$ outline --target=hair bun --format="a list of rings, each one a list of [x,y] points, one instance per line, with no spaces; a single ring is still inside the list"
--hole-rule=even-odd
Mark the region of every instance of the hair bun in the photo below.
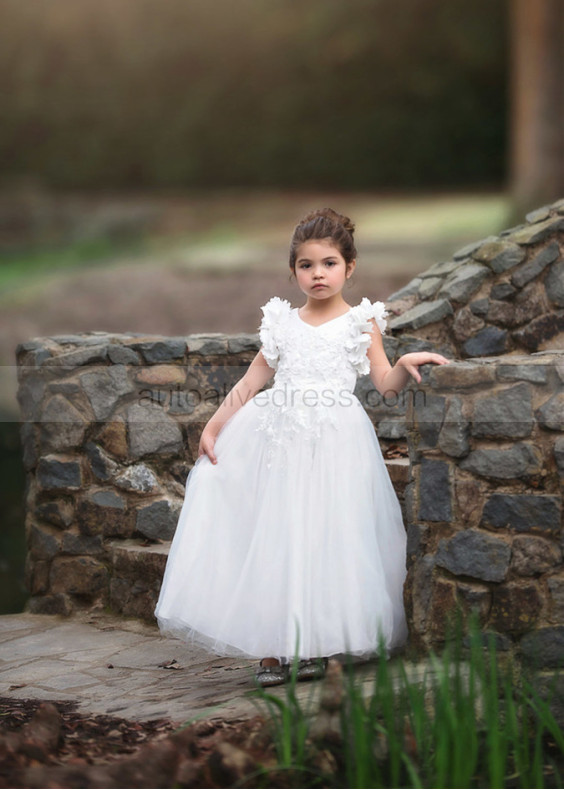
[[[355,231],[355,223],[348,217],[337,212],[329,207],[324,207],[326,208],[317,209],[310,212],[302,218],[299,224],[301,225],[312,221],[319,218],[323,218],[343,227],[352,236]]]

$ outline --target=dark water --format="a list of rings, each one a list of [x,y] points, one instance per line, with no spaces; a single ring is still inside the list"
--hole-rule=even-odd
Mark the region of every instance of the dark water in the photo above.
[[[28,597],[23,580],[25,555],[26,551],[24,525],[24,504],[25,472],[22,461],[22,450],[19,431],[20,427],[18,422],[8,420],[0,413],[0,614],[21,612]]]

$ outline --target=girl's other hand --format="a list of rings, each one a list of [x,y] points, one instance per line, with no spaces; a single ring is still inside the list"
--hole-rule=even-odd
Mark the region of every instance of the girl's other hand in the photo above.
[[[400,357],[397,364],[403,366],[415,379],[420,384],[421,378],[418,368],[422,365],[431,363],[441,365],[450,363],[451,361],[440,354],[431,352],[410,352]]]
[[[217,458],[214,452],[214,447],[216,439],[216,435],[211,430],[206,427],[203,431],[200,439],[198,451],[198,458],[203,455],[207,455],[213,464],[217,464]]]

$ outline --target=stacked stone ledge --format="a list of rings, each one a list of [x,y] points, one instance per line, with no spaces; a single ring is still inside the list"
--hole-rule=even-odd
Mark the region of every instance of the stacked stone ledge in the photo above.
[[[435,264],[390,297],[386,306],[392,315],[389,326],[397,338],[404,341],[408,333],[414,343],[425,341],[459,359],[532,352],[564,347],[564,260],[562,256],[564,233],[564,199],[528,215],[525,223],[465,247],[454,254],[452,260]]]
[[[27,546],[26,584],[31,596],[27,607],[33,612],[69,614],[77,608],[109,607],[124,614],[152,620],[169,547],[183,503],[186,478],[196,459],[201,430],[235,382],[240,379],[261,345],[257,334],[202,334],[173,338],[135,334],[119,335],[96,332],[37,339],[19,344],[16,350],[23,458],[27,477],[25,497]],[[376,424],[388,414],[385,408],[377,406],[364,376],[356,392],[365,399]],[[408,474],[407,458],[390,469],[400,497]]]
[[[394,316],[388,324],[401,347],[410,341],[412,351],[430,347],[456,362],[446,367],[425,367],[421,385],[410,385],[404,420],[411,465],[406,497],[408,536],[408,575],[405,593],[412,644],[425,650],[443,644],[455,612],[476,613],[484,630],[494,632],[499,648],[513,648],[547,666],[564,660],[564,567],[562,561],[562,493],[564,470],[564,401],[563,388],[564,308],[564,199],[530,213],[523,224],[477,242],[454,253],[452,260],[435,264],[390,297],[387,308]]]
[[[526,654],[534,649],[525,636],[534,630],[546,640],[562,641],[564,633],[564,577],[562,525],[562,491],[564,476],[564,350],[521,356],[482,358],[434,368],[428,372],[427,387],[414,393],[407,417],[411,472],[406,499],[408,530],[408,574],[406,598],[413,644],[426,649],[443,643],[455,611],[476,612],[483,630],[495,632],[499,648],[519,647]]]

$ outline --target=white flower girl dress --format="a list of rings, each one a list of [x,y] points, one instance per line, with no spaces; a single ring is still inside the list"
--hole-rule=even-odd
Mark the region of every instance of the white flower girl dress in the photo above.
[[[227,420],[215,441],[216,464],[201,454],[187,477],[184,503],[179,516],[155,613],[161,631],[204,646],[218,655],[279,658],[280,662],[339,654],[368,657],[377,653],[381,637],[387,651],[405,642],[407,633],[402,594],[405,577],[406,537],[399,503],[390,480],[373,424],[353,391],[358,376],[369,372],[367,353],[374,327],[367,319],[374,317],[381,333],[386,327],[384,303],[364,299],[345,314],[315,327],[303,321],[287,301],[274,296],[264,305],[259,334],[265,359],[276,372],[272,387],[259,392]]]

